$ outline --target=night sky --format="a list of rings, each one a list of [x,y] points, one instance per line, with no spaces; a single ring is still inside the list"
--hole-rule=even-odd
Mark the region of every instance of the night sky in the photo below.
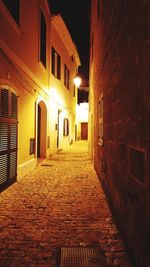
[[[89,75],[89,48],[90,26],[90,0],[78,0],[74,1],[68,0],[49,0],[51,13],[56,14],[61,14],[69,31],[71,36],[77,47],[79,55],[81,62],[81,67],[79,67],[79,74],[80,74],[83,81],[83,85],[84,85],[84,81],[88,81]]]

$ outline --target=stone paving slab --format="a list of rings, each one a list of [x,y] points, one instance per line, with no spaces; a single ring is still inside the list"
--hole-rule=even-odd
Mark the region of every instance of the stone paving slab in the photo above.
[[[79,141],[72,145],[68,151],[62,151],[58,154],[51,157],[23,178],[4,191],[0,195],[0,266],[5,267],[19,267],[23,266],[28,267],[56,267],[59,261],[59,253],[61,247],[88,247],[93,246],[101,248],[105,254],[107,262],[110,266],[127,267],[131,267],[131,265],[120,236],[115,224],[103,191],[90,159],[87,153],[87,143]]]

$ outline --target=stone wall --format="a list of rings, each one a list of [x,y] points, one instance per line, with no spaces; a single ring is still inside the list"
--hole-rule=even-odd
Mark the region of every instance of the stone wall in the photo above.
[[[128,0],[112,1],[96,0],[92,1],[91,16],[91,38],[90,61],[90,92],[91,102],[90,111],[93,116],[93,121],[91,122],[94,127],[94,145],[93,149],[95,168],[103,184],[113,210],[115,214],[121,231],[129,250],[137,266],[147,267],[150,266],[150,163],[150,91],[149,87],[150,81],[150,53],[149,49],[150,45],[150,0],[141,0],[135,1]],[[99,119],[98,100],[102,92],[103,94],[103,145],[98,144]]]

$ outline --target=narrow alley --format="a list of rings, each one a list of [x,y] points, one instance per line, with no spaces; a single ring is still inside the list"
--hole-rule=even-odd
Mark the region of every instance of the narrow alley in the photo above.
[[[45,267],[54,267],[59,266],[60,254],[61,248],[70,247],[76,248],[79,247],[99,247],[105,254],[108,266],[116,266],[127,267],[131,266],[123,244],[107,204],[106,199],[99,181],[87,152],[87,141],[80,141],[70,146],[69,150],[63,150],[43,162],[26,176],[18,181],[1,193],[0,198],[0,266],[5,267],[17,267],[26,266],[34,267],[38,266]],[[102,265],[89,265],[92,266],[104,266]]]

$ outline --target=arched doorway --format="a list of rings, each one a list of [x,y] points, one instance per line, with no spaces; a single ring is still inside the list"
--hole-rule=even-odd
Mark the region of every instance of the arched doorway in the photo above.
[[[2,86],[4,87],[0,87],[0,191],[1,191],[6,187],[10,185],[15,181],[16,181],[17,171],[17,132],[18,128],[17,123],[17,97],[15,93],[9,88],[6,86]]]
[[[47,108],[45,103],[42,100],[38,103],[37,108],[37,157],[40,158],[45,158],[46,156],[46,147],[47,127]]]

